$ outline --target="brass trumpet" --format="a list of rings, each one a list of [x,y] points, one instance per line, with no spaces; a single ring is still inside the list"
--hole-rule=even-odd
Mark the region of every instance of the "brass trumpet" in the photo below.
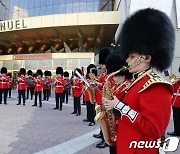
[[[170,80],[172,84],[174,84],[178,81],[180,80],[180,77],[179,77],[174,74],[173,74],[169,77],[169,81]]]

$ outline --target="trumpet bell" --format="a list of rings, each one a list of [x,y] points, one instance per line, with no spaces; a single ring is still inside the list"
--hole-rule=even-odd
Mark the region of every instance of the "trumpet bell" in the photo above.
[[[169,78],[169,79],[171,82],[173,84],[177,82],[178,78],[175,74],[172,74]]]
[[[94,119],[96,122],[103,119],[104,115],[104,113],[103,112],[99,112],[98,115],[97,113]]]

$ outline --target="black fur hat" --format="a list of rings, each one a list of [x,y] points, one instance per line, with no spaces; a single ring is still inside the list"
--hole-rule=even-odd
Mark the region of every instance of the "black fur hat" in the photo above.
[[[101,48],[99,54],[99,64],[105,64],[105,61],[107,57],[111,52],[112,50],[110,48],[106,47],[103,47],[105,48]]]
[[[32,77],[33,73],[32,70],[28,70],[27,74],[29,75],[27,76],[31,75]]]
[[[95,68],[94,67],[91,71],[91,73],[95,75],[96,77],[97,75],[97,69]]]
[[[48,72],[47,69],[44,73],[45,76],[48,76]]]
[[[38,75],[36,76],[41,75],[42,78],[43,74],[42,70],[38,69],[36,73]]]
[[[25,68],[21,68],[20,71],[20,75],[26,75],[26,71]]]
[[[61,67],[57,67],[56,70],[56,74],[60,74],[63,75],[63,68]]]
[[[10,73],[8,73],[7,76],[10,76],[8,77],[12,78],[12,74]]]
[[[87,68],[87,74],[89,74],[91,69],[94,68],[96,69],[96,66],[94,64],[90,64]]]
[[[81,69],[77,68],[74,70],[74,74],[76,77],[80,77],[75,73],[76,69],[82,76],[82,72]]]
[[[35,73],[34,72],[32,76],[35,78],[37,77],[37,74]]]
[[[107,73],[110,74],[117,71],[123,67],[123,66],[127,66],[127,64],[124,59],[123,61],[121,57],[117,52],[114,52],[112,53],[107,57],[106,61],[106,65]],[[131,79],[132,77],[131,73],[128,72],[130,71],[124,70],[114,76],[125,76],[127,80],[128,79]]]
[[[52,75],[51,71],[48,71],[48,76],[51,77]]]
[[[6,67],[2,67],[1,70],[1,74],[4,74],[2,73],[7,74],[7,68]]]
[[[66,70],[64,73],[64,77],[69,77],[69,74]]]
[[[175,35],[174,28],[168,16],[164,13],[158,10],[147,8],[148,9],[144,9],[140,10],[131,16],[127,19],[122,27],[119,38],[120,46],[119,50],[121,54],[122,54],[124,58],[127,58],[128,54],[135,51],[141,54],[147,55],[151,55],[152,58],[151,63],[151,67],[153,67],[160,71],[162,71],[169,67],[171,64],[173,59],[174,53]]]

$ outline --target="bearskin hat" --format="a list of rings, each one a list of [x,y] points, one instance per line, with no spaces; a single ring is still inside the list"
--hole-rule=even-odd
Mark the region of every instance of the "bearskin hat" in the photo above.
[[[56,70],[56,74],[60,74],[63,75],[63,68],[61,67],[57,67]]]
[[[4,74],[2,73],[7,74],[7,68],[6,67],[2,67],[1,70],[1,74]]]
[[[42,78],[43,74],[42,70],[38,69],[36,73],[38,77],[39,74]]]
[[[12,78],[12,74],[10,73],[8,73],[7,76],[10,76],[8,77]]]
[[[94,64],[90,64],[87,68],[87,74],[89,74],[91,69],[94,68],[96,69],[96,66]]]
[[[117,71],[123,67],[123,66],[127,66],[127,64],[124,59],[123,61],[121,57],[117,52],[114,52],[112,53],[107,57],[106,61],[106,65],[107,73],[110,74]],[[128,70],[125,70],[121,71],[122,72],[116,74],[115,76],[125,76],[126,79],[130,79],[132,78],[132,74],[131,73],[130,74]]]
[[[35,78],[37,77],[37,74],[35,73],[34,72],[32,76]]]
[[[26,75],[26,71],[25,68],[21,68],[20,71],[20,75]]]
[[[75,73],[76,69],[82,76],[82,72],[81,69],[77,68],[74,70],[74,74],[77,78],[79,76]]]
[[[52,75],[51,71],[48,71],[48,76],[51,77]]]
[[[69,77],[69,74],[66,70],[64,73],[64,77]]]
[[[32,70],[28,70],[27,74],[29,75],[27,76],[31,75],[32,77],[33,73]]]
[[[48,72],[47,69],[44,73],[45,76],[48,76]]]
[[[147,55],[151,55],[152,59],[151,60],[151,67],[153,67],[160,71],[162,71],[169,67],[171,64],[173,59],[174,53],[175,35],[174,28],[168,16],[164,13],[158,10],[147,8],[148,9],[144,9],[140,10],[128,18],[123,25],[120,33],[119,40],[120,46],[119,50],[121,54],[122,54],[124,58],[127,58],[128,54],[133,52],[137,52],[141,54]]]
[[[105,64],[105,61],[107,57],[111,52],[113,50],[109,49],[111,48],[105,47],[101,49],[100,48],[99,57],[99,64]]]

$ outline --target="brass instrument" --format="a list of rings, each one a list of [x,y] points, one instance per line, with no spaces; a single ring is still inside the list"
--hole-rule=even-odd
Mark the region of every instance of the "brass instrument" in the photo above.
[[[101,103],[103,104],[97,106],[96,109],[96,110],[100,112],[96,115],[95,120],[96,121],[100,121],[102,131],[103,131],[104,138],[107,144],[111,146],[115,145],[116,140],[117,136],[116,131],[116,120],[114,114],[112,110],[108,111],[105,108],[104,103]],[[110,100],[113,99],[113,95],[111,89],[111,84],[109,80],[111,77],[118,73],[127,69],[129,69],[126,67],[124,67],[119,70],[110,74],[106,79],[105,85],[104,85],[103,89],[102,96]]]
[[[87,89],[89,96],[91,104],[95,104],[96,103],[96,99],[95,90],[93,87],[93,85],[92,87],[91,85],[87,87]]]
[[[172,84],[175,84],[179,79],[180,81],[180,77],[178,77],[174,74],[173,74],[169,77],[169,81],[170,80]]]

